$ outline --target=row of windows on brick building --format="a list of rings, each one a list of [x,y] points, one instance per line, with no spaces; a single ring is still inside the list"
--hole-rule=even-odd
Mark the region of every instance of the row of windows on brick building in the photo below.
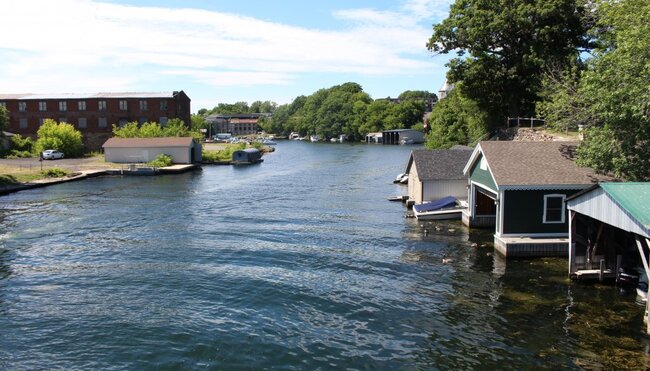
[[[148,101],[144,100],[139,100],[139,107],[140,111],[148,111]],[[119,109],[124,111],[128,110],[128,101],[124,100],[119,100]],[[63,112],[67,111],[67,101],[59,101],[58,104],[59,111]],[[107,102],[101,99],[98,103],[98,110],[102,111],[107,109]],[[18,102],[18,110],[21,112],[26,112],[27,108],[27,102]],[[39,111],[47,111],[47,101],[39,101],[38,103]],[[78,111],[85,111],[87,107],[86,101],[78,101]],[[160,101],[160,110],[165,112],[168,108],[168,101]],[[4,106],[6,109],[6,102],[0,102],[0,106]]]
[[[77,118],[77,127],[81,129],[87,128],[87,118]],[[28,129],[28,118],[19,118],[19,129]],[[107,118],[103,117],[98,117],[98,128],[107,128]],[[168,117],[159,117],[159,124],[162,126],[166,126],[168,122]],[[129,122],[127,119],[120,119],[117,126],[121,127],[125,125]],[[147,122],[147,118],[141,118],[137,121],[140,124]],[[65,118],[59,118],[58,122],[66,122],[71,123]],[[38,121],[38,126],[42,125],[45,119],[41,118]]]

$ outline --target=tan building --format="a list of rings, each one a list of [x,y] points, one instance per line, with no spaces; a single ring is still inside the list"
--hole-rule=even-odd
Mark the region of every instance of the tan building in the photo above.
[[[193,138],[189,137],[138,138],[117,138],[113,137],[106,141],[103,146],[106,161],[117,163],[144,163],[152,161],[160,154],[165,154],[171,157],[175,164],[189,164],[201,161],[202,149],[200,144],[195,142]]]
[[[407,164],[406,171],[408,175],[408,187],[409,201],[419,204],[430,201],[434,201],[448,196],[452,196],[465,201],[468,196],[467,186],[468,182],[467,176],[463,174],[463,169],[472,154],[471,148],[466,147],[461,149],[437,150],[416,150],[412,151]]]

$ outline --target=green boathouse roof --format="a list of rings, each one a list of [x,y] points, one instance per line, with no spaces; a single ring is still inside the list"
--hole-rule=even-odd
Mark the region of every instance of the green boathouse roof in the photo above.
[[[650,228],[650,183],[646,182],[628,182],[624,183],[601,183],[600,186],[609,196],[639,222],[643,224],[646,228]]]

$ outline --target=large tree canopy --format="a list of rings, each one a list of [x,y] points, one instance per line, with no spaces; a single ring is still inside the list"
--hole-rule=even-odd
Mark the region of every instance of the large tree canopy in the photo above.
[[[593,115],[594,119],[585,136],[585,140],[579,149],[580,163],[605,171],[611,171],[620,176],[634,180],[650,180],[650,3],[646,0],[628,0],[622,1],[608,0],[600,3],[599,10],[600,17],[598,27],[601,44],[582,75],[579,88],[581,101]]]
[[[433,33],[427,44],[429,50],[440,53],[457,52],[458,56],[449,62],[448,80],[453,83],[463,81],[463,94],[476,102],[481,110],[487,112],[491,125],[501,125],[505,116],[533,115],[540,87],[542,69],[549,63],[564,63],[571,57],[576,55],[578,48],[587,46],[584,24],[585,9],[581,0],[456,0],[451,7],[449,16],[441,23],[434,26]]]

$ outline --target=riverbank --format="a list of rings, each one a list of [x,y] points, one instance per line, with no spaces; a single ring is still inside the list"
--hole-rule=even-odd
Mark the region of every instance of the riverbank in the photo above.
[[[93,177],[115,175],[152,175],[175,174],[200,169],[201,165],[189,164],[181,164],[156,169],[145,173],[138,169],[130,170],[127,168],[117,168],[95,169],[83,170],[71,173],[63,177],[37,179],[26,182],[17,182],[13,184],[8,184],[0,185],[0,196],[9,194],[25,190],[44,187],[64,183],[82,180]]]

